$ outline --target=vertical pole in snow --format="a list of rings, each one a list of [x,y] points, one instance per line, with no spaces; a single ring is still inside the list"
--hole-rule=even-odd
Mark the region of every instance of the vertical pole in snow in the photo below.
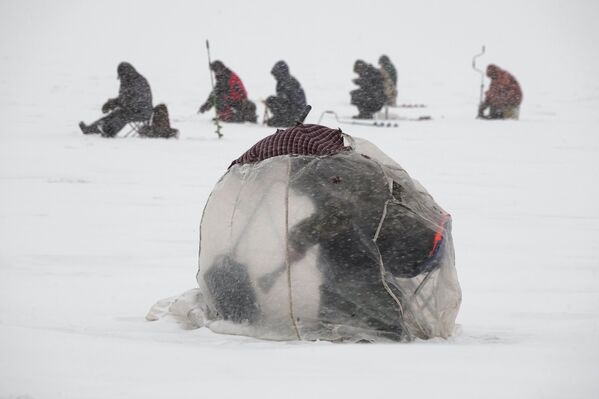
[[[292,284],[291,273],[291,265],[289,261],[289,184],[291,168],[290,159],[287,159],[287,174],[285,198],[285,261],[285,265],[287,273],[287,284],[289,304],[289,315],[298,340],[301,340],[301,336],[299,330],[294,313]],[[306,115],[312,107],[306,106],[307,110]]]
[[[473,69],[479,72],[481,75],[480,93],[479,100],[479,107],[481,103],[482,104],[483,100],[484,80],[484,71],[476,67],[476,59],[483,55],[485,52],[485,47],[483,44],[481,52],[473,57],[472,64]]]
[[[206,39],[206,46],[208,58],[209,69],[212,89],[212,94],[214,95],[213,102],[214,100],[215,116],[213,120],[215,124],[216,129],[215,133],[217,134],[219,139],[222,138],[223,134],[220,131],[222,127],[219,121],[218,115],[218,111],[216,105],[217,100],[216,93],[214,93],[214,80],[212,74],[211,65],[210,48],[208,39]]]

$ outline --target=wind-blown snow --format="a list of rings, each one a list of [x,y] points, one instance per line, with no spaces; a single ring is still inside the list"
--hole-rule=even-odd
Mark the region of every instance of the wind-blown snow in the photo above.
[[[599,155],[598,4],[590,1],[470,2],[294,2],[271,1],[187,2],[68,2],[15,1],[0,3],[0,328],[0,398],[100,398],[283,397],[290,398],[329,397],[362,398],[383,396],[486,398],[590,398],[599,395],[597,368],[599,361]],[[211,189],[233,159],[274,130],[260,125],[225,125],[223,140],[217,140],[208,114],[194,114],[210,90],[204,41],[210,38],[213,59],[221,59],[242,77],[252,99],[258,102],[275,91],[269,68],[283,58],[304,87],[313,110],[306,121],[315,123],[324,110],[332,109],[347,117],[356,112],[349,104],[353,61],[359,57],[373,63],[386,52],[399,70],[399,103],[426,103],[429,108],[392,111],[404,115],[432,114],[430,122],[400,122],[397,129],[342,125],[343,131],[372,141],[401,164],[452,214],[457,268],[464,295],[458,322],[461,328],[452,339],[401,345],[338,345],[327,343],[279,343],[213,334],[208,329],[184,330],[170,319],[149,323],[143,317],[154,301],[195,287],[200,216]],[[81,135],[76,123],[97,119],[104,100],[117,94],[116,65],[126,59],[151,82],[155,103],[166,101],[180,140],[106,139]],[[520,121],[475,121],[480,79],[469,64],[483,43],[488,47],[479,64],[495,63],[515,74],[525,91]],[[321,123],[338,127],[329,116]]]

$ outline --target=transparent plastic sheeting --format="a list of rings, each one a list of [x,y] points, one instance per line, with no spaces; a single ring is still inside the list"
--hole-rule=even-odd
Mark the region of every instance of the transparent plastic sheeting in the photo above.
[[[181,317],[198,326],[204,325],[216,332],[276,340],[327,340],[341,342],[409,341],[418,338],[448,337],[452,333],[461,301],[461,292],[455,268],[450,216],[436,204],[432,197],[396,163],[367,141],[346,136],[352,149],[325,157],[285,155],[250,164],[234,165],[219,181],[206,204],[201,224],[199,268],[197,276],[199,288],[177,299],[157,304],[149,316],[156,318],[162,312],[178,313],[173,307],[179,306]]]

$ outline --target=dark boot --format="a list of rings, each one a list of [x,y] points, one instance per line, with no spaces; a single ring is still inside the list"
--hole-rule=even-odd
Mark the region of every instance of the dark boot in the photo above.
[[[354,119],[373,119],[373,115],[372,113],[368,113],[360,111],[359,114],[352,117]]]
[[[82,121],[78,124],[83,134],[100,134],[102,133],[98,127],[97,124],[87,125],[83,122]]]

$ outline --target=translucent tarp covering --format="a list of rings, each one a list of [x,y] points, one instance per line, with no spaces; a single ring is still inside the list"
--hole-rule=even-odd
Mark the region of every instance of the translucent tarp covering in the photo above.
[[[216,332],[279,340],[383,341],[407,341],[417,338],[448,337],[452,332],[461,300],[461,293],[455,268],[450,216],[435,203],[432,197],[397,164],[369,142],[346,136],[352,149],[325,157],[288,155],[271,158],[255,163],[234,165],[219,181],[208,200],[202,217],[197,295],[204,324]]]

